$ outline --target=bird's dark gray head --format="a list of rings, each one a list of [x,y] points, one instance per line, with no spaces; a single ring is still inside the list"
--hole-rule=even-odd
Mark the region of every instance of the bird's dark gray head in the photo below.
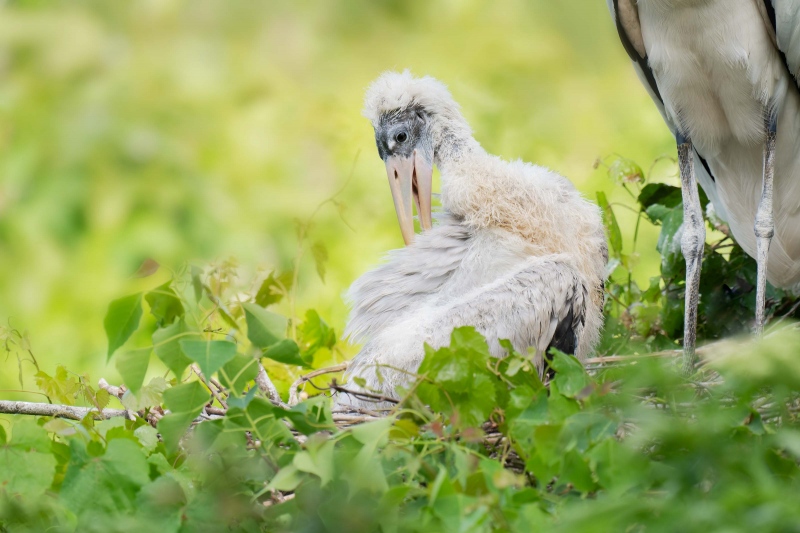
[[[433,156],[433,145],[430,132],[428,128],[429,117],[422,106],[417,103],[410,107],[382,113],[379,117],[378,124],[375,128],[375,138],[380,158],[385,161],[391,156],[410,157],[415,149],[421,151],[431,163]]]
[[[431,228],[431,188],[433,164],[442,143],[457,137],[466,138],[471,137],[471,130],[461,115],[458,106],[444,85],[431,77],[416,78],[406,71],[402,73],[392,72],[383,73],[368,89],[365,100],[364,114],[372,123],[379,155],[385,164],[401,230],[406,244],[412,242],[414,234],[412,205],[416,204],[418,216],[423,230]]]

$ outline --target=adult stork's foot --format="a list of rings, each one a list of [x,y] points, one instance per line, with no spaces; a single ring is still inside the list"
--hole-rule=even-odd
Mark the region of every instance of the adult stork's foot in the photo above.
[[[694,169],[693,154],[694,150],[690,139],[679,133],[676,137],[677,142],[682,191],[684,220],[681,241],[681,249],[686,262],[685,306],[683,356],[683,365],[682,369],[684,374],[691,374],[694,369],[696,357],[696,340],[700,274],[705,240],[705,228]]]
[[[756,237],[757,284],[756,307],[756,316],[754,330],[756,335],[762,335],[766,319],[765,311],[766,271],[769,247],[774,233],[773,200],[773,184],[775,157],[776,134],[777,126],[776,117],[770,112],[766,125],[767,134],[764,147],[762,195],[758,206],[754,229]]]

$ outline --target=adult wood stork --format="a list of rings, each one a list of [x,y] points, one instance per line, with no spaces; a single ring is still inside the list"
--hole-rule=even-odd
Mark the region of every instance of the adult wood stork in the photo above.
[[[352,341],[365,343],[348,370],[348,387],[392,396],[397,385],[408,384],[422,361],[425,342],[434,347],[448,345],[453,328],[471,324],[486,337],[492,354],[500,358],[505,352],[498,341],[506,338],[522,353],[533,346],[538,369],[543,370],[542,356],[551,346],[584,359],[598,340],[602,322],[603,288],[607,250],[599,209],[581,196],[567,179],[547,169],[520,161],[508,162],[487,153],[472,136],[471,130],[445,86],[431,77],[416,78],[407,73],[384,73],[370,86],[366,94],[364,114],[373,124],[379,155],[384,160],[401,231],[407,246],[389,253],[387,263],[361,276],[349,289],[352,311],[345,333]],[[431,185],[433,164],[440,168],[443,211],[433,226],[431,212]],[[424,233],[415,237],[412,214],[415,202]],[[357,397],[339,395],[338,404],[361,405]]]
[[[720,216],[728,222],[736,240],[748,254],[756,258],[758,267],[756,333],[763,332],[766,281],[781,287],[791,287],[800,282],[800,98],[797,81],[800,70],[800,0],[607,0],[622,42],[640,78],[677,140],[684,207],[684,224],[681,244],[687,267],[684,345],[684,370],[693,368],[694,358],[700,267],[706,233],[697,194],[697,178]]]

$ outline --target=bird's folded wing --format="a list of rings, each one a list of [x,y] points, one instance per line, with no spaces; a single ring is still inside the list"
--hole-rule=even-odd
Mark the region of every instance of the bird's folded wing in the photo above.
[[[571,354],[578,352],[581,336],[591,304],[587,286],[581,276],[569,263],[555,256],[551,258],[532,258],[527,266],[513,274],[495,281],[472,293],[466,295],[441,312],[432,325],[431,335],[434,344],[446,344],[446,339],[440,337],[458,326],[473,326],[485,336],[493,354],[498,356],[505,355],[499,344],[500,339],[508,339],[517,351],[524,353],[530,346],[543,355],[552,347]],[[585,357],[585,352],[577,355]]]
[[[443,213],[439,218],[439,224],[432,229],[416,237],[412,245],[389,252],[385,264],[363,275],[350,288],[346,296],[353,309],[344,335],[354,342],[361,342],[377,334],[393,321],[397,321],[410,306],[437,292],[459,266],[468,250],[471,236],[469,229],[453,216]]]
[[[778,48],[784,56],[784,60],[797,85],[800,78],[800,3],[796,0],[763,0],[770,15],[774,15],[774,20],[770,20],[776,35]],[[774,7],[772,11],[768,10],[770,6]]]

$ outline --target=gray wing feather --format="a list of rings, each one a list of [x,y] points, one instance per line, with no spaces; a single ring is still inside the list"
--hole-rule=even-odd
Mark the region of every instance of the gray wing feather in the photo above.
[[[439,224],[429,231],[416,237],[412,245],[388,252],[385,264],[363,275],[351,286],[346,297],[353,308],[344,334],[353,342],[361,342],[381,331],[392,321],[397,321],[411,305],[438,291],[458,267],[467,251],[471,234],[468,228],[452,215],[443,214],[439,216]]]
[[[794,78],[796,83],[800,80],[800,2],[796,0],[762,0],[766,9],[768,22],[772,26],[777,42],[777,46],[783,56],[788,69]]]
[[[493,355],[502,356],[505,352],[499,344],[499,339],[509,339],[517,351],[524,353],[531,346],[541,355],[553,344],[557,329],[560,337],[555,342],[573,353],[583,326],[588,296],[588,289],[582,278],[572,266],[560,260],[542,259],[512,276],[489,285],[478,294],[457,303],[438,322],[437,326],[449,336],[438,341],[446,343],[453,328],[464,325],[472,325],[486,337]]]
[[[525,354],[530,346],[537,351],[536,364],[542,369],[542,356],[550,346],[566,348],[579,346],[588,306],[591,305],[587,285],[577,271],[569,264],[555,256],[551,258],[532,258],[519,270],[425,313],[425,316],[408,318],[414,322],[400,322],[371,337],[352,362],[348,372],[349,387],[359,390],[352,377],[364,378],[364,389],[392,396],[398,385],[407,385],[416,371],[424,355],[424,342],[435,348],[449,345],[452,329],[462,326],[472,326],[486,337],[491,354],[500,358],[507,353],[498,341],[508,339],[517,351]],[[339,403],[354,403],[354,399],[339,398]],[[577,356],[584,359],[587,354],[581,353]]]

